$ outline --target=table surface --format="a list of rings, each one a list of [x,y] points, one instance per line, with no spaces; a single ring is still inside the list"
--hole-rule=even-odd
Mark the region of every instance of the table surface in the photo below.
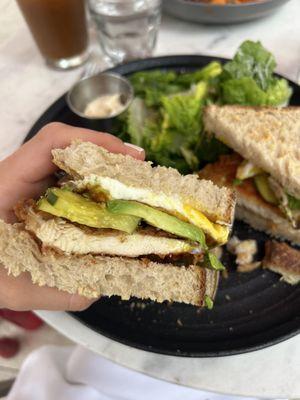
[[[275,397],[293,398],[300,397],[300,335],[278,345],[252,353],[224,358],[190,359],[162,356],[130,348],[97,335],[97,352],[110,359],[147,374],[188,386],[226,393],[270,398]],[[81,69],[65,72],[60,72],[48,69],[45,65],[35,46],[15,3],[10,0],[1,0],[0,9],[0,73],[2,77],[0,84],[0,117],[2,128],[0,132],[0,160],[8,155],[21,144],[29,129],[42,112],[77,80],[82,72]],[[187,23],[164,16],[155,55],[176,54],[201,54],[231,57],[240,43],[246,39],[259,40],[274,53],[278,62],[278,72],[297,82],[300,69],[300,25],[297,20],[300,13],[300,0],[292,0],[275,14],[265,19],[239,25],[225,26],[207,26]],[[9,364],[0,361],[0,380],[10,376],[20,363],[21,355],[17,361],[13,361]],[[46,313],[47,319],[52,321],[62,321],[65,315],[61,313]],[[37,346],[44,341],[39,338]],[[60,342],[59,338],[55,337],[54,341]]]

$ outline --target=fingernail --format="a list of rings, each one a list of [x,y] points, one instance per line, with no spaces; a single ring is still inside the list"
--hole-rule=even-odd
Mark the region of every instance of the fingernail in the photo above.
[[[144,149],[140,147],[130,143],[126,142],[124,142],[125,146],[129,147],[139,152],[140,153],[144,151]]]

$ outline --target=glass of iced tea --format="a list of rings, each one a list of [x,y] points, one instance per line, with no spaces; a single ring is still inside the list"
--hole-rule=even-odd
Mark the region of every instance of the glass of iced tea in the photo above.
[[[69,69],[80,65],[88,58],[88,37],[85,0],[16,0],[19,6],[40,51],[50,66],[61,69]]]

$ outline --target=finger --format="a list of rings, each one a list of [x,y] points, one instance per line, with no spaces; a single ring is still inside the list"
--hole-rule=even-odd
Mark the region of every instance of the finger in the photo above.
[[[31,184],[22,181],[11,183],[0,182],[0,191],[1,195],[0,200],[0,218],[9,223],[16,222],[17,219],[15,214],[13,208],[17,204],[27,199],[33,198],[37,198],[49,188],[55,184],[55,180],[54,177],[48,177],[41,181]]]
[[[2,267],[0,270],[0,308],[7,308],[16,311],[41,310],[68,311],[80,311],[85,309],[91,305],[96,299],[90,299],[76,294],[72,294],[53,288],[45,286],[39,286],[32,283],[30,275],[27,273],[23,273],[16,278],[7,274],[6,270]]]
[[[33,183],[41,180],[45,177],[51,175],[57,168],[52,162],[51,150],[57,148],[63,148],[69,145],[73,140],[78,139],[91,142],[104,147],[108,150],[115,153],[127,154],[138,159],[144,159],[145,155],[144,150],[132,146],[124,143],[119,138],[107,133],[98,132],[86,129],[73,127],[60,123],[52,123],[45,126],[35,137],[25,144],[11,156],[3,162],[9,164],[11,171],[17,179],[21,179],[28,183]]]
[[[0,202],[0,218],[2,218],[8,222],[13,222],[16,220],[13,208],[17,203],[30,198],[37,198],[43,193],[50,187],[54,185],[56,181],[54,177],[51,176],[46,178],[39,182],[33,183],[32,184],[21,181],[21,180],[16,183],[16,179],[14,182],[5,182],[4,179],[0,182],[0,191],[1,195]],[[7,175],[11,174],[8,170]]]

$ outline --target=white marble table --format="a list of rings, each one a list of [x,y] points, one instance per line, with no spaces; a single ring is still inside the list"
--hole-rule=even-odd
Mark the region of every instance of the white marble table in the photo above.
[[[90,333],[93,337],[93,348],[104,356],[129,367],[159,378],[202,389],[234,394],[262,397],[276,397],[293,398],[300,397],[300,336],[264,350],[242,355],[224,358],[192,359],[161,356],[126,347],[98,335],[95,341],[94,333]],[[37,51],[13,0],[0,0],[0,118],[1,122],[0,139],[0,158],[5,157],[18,147],[34,122],[53,101],[68,89],[79,76],[82,71],[62,72],[52,71],[46,67]],[[276,56],[278,63],[278,71],[292,80],[296,80],[300,67],[300,26],[298,19],[300,12],[300,0],[292,0],[276,14],[267,19],[240,25],[219,27],[190,24],[166,17],[163,21],[156,51],[156,55],[171,54],[210,54],[230,57],[241,42],[245,39],[261,40]],[[44,317],[53,323],[61,323],[63,333],[68,333],[69,319],[64,319],[62,313],[43,313]],[[80,331],[81,343],[87,344],[87,332]]]

